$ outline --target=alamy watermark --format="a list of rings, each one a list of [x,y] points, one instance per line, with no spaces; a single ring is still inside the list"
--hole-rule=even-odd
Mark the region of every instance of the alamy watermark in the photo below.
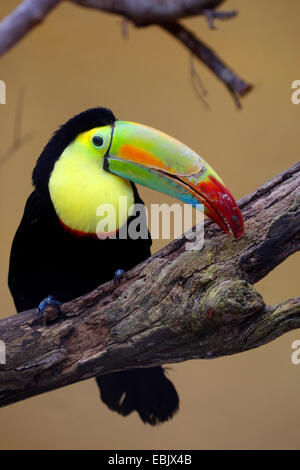
[[[6,346],[4,342],[5,341],[0,340],[0,364],[6,364]]]
[[[150,230],[152,239],[160,239],[169,240],[173,234],[173,238],[179,238],[184,236],[186,240],[185,250],[201,250],[204,242],[204,217],[203,212],[204,206],[201,204],[197,204],[195,212],[190,204],[183,204],[183,206],[177,203],[170,205],[166,203],[150,205],[150,212],[144,204],[135,204],[129,208],[126,196],[119,197],[118,212],[112,204],[103,204],[99,205],[96,211],[96,215],[99,219],[96,230],[97,235],[99,239],[112,238],[125,239],[129,238],[134,240],[139,239],[148,239]],[[129,222],[123,225],[117,230],[118,224],[117,220],[127,220],[128,214],[130,215]]]
[[[0,104],[6,104],[6,85],[4,81],[2,80],[0,80]]]
[[[295,351],[293,352],[291,356],[291,360],[292,364],[297,365],[299,365],[300,363],[300,340],[294,340],[291,346]]]
[[[291,88],[294,89],[296,90],[292,93],[291,98],[292,103],[298,105],[300,102],[300,80],[296,80],[292,82]]]

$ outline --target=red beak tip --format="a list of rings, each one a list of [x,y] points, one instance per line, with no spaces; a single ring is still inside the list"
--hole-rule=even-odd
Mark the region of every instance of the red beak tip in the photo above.
[[[230,217],[231,224],[230,225],[232,233],[235,239],[237,239],[241,238],[244,232],[244,227],[243,218],[241,213],[239,209],[238,212],[238,214],[235,214]]]
[[[236,234],[235,232],[234,237],[236,240],[241,238],[243,236],[244,232],[242,231],[237,233]]]

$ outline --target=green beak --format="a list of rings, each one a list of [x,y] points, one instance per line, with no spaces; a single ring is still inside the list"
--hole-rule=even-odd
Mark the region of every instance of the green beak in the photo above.
[[[240,211],[233,197],[215,171],[195,152],[184,144],[162,132],[144,125],[123,121],[116,121],[113,125],[111,143],[105,158],[104,168],[110,172],[138,184],[142,185],[171,196],[194,206],[203,204],[205,208],[205,213],[213,220],[227,233],[231,232],[235,238],[239,238],[243,233],[243,219]]]

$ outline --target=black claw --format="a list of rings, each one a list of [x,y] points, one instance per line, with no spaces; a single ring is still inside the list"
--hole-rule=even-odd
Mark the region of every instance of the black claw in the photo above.
[[[37,311],[38,318],[39,317],[41,317],[46,309],[49,307],[52,307],[56,309],[57,311],[58,307],[63,303],[55,299],[55,297],[51,295],[50,295],[44,299],[39,305]]]
[[[124,270],[123,269],[119,269],[115,272],[114,277],[114,284],[115,286],[121,283],[122,279],[126,277],[126,274]]]

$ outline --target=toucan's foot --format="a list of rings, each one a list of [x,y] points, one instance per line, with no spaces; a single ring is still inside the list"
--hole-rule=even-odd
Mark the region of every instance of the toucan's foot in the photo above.
[[[51,312],[52,311],[53,313],[58,312],[59,306],[63,303],[54,298],[54,296],[50,295],[44,299],[39,305],[37,310],[37,314],[39,318],[40,317],[45,313]]]
[[[217,19],[223,20],[226,19],[230,19],[236,16],[237,15],[237,11],[233,10],[234,11],[216,11],[212,9],[204,9],[203,13],[207,21],[210,28],[211,29],[217,29],[214,24],[214,20]]]
[[[126,273],[123,269],[119,269],[115,272],[114,277],[114,285],[116,286],[121,283],[122,279],[126,278]]]

